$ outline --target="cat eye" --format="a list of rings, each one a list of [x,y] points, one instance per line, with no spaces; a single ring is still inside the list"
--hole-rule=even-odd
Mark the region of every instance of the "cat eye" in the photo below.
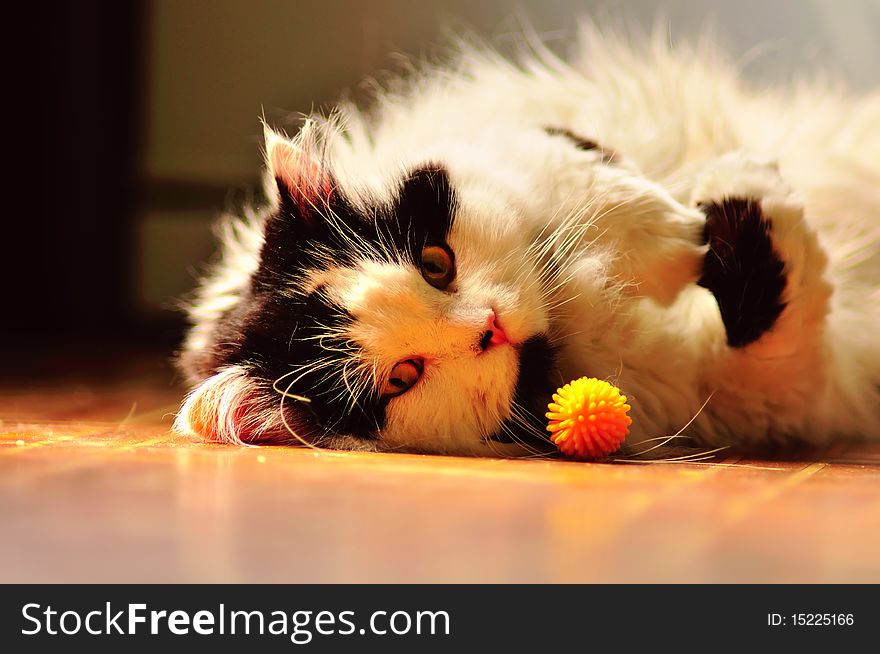
[[[455,267],[453,254],[447,246],[429,245],[423,248],[421,255],[421,273],[424,279],[432,286],[441,290],[446,288],[453,280],[455,276]]]
[[[423,370],[423,363],[415,359],[409,359],[397,363],[392,370],[389,378],[383,387],[381,393],[382,398],[388,398],[400,395],[408,390],[418,381],[422,374]]]

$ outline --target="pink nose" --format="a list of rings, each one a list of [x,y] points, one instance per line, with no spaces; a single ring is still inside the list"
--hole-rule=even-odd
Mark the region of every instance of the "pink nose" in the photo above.
[[[494,311],[493,311],[488,318],[486,327],[487,331],[491,332],[491,336],[488,342],[493,345],[500,345],[509,342],[509,340],[505,332],[501,326]]]

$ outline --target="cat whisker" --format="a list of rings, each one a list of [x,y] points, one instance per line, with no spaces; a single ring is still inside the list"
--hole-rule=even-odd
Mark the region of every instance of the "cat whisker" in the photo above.
[[[641,456],[662,447],[666,445],[672,440],[676,438],[682,437],[683,432],[692,424],[703,411],[716,392],[713,390],[693,416],[674,434],[666,436],[657,437],[633,444],[638,445],[644,442],[659,440],[660,442],[653,446],[642,451],[631,454],[630,457],[634,457]]]
[[[311,403],[311,400],[302,396],[293,395],[289,393],[291,387],[294,382],[291,382],[281,394],[279,405],[279,414],[283,425],[287,432],[291,435],[301,444],[311,449],[321,449],[316,445],[311,443],[297,433],[289,423],[285,412],[284,401],[288,397],[307,403]],[[273,383],[273,388],[276,386]]]
[[[549,435],[535,426],[532,421],[538,420],[539,418],[513,400],[511,403],[511,417],[515,423],[527,433],[538,440],[543,442],[552,443]],[[534,454],[546,454],[525,443],[520,441],[521,445]]]

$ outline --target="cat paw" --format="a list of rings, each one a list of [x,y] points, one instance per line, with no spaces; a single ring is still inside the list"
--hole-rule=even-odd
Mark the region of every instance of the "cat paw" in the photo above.
[[[707,249],[705,235],[705,215],[698,209],[686,207],[678,202],[662,188],[648,180],[633,178],[625,201],[621,202],[608,232],[614,231],[622,277],[630,281],[635,295],[650,298],[664,306],[673,302],[683,289],[695,283],[700,276]]]
[[[584,242],[595,252],[603,250],[615,259],[609,275],[627,296],[638,298],[649,298],[662,305],[671,304],[685,288],[692,286],[700,276],[704,257],[707,250],[704,237],[705,216],[696,208],[685,206],[664,187],[624,165],[598,165],[594,162],[588,165],[570,165],[555,175],[554,182],[560,201],[554,201],[556,215],[562,216],[558,229],[571,232],[573,222],[584,227]],[[575,188],[577,192],[561,193],[560,189]]]
[[[702,274],[697,283],[712,292],[718,305],[726,332],[728,346],[742,347],[755,341],[775,324],[786,305],[783,295],[786,285],[785,263],[773,244],[771,222],[762,210],[759,201],[745,197],[728,197],[717,202],[704,202],[700,205],[706,216],[706,228],[710,249],[704,261]]]
[[[803,203],[782,177],[776,164],[737,152],[722,157],[708,165],[694,187],[692,202],[704,212],[706,217],[706,235],[710,246],[698,284],[710,290],[717,301],[730,347],[741,348],[762,339],[771,356],[782,355],[795,346],[797,339],[790,338],[791,333],[822,317],[831,291],[823,277],[828,260],[814,233],[805,222]]]
[[[648,296],[663,305],[669,305],[686,286],[693,284],[700,278],[707,250],[706,243],[706,217],[701,211],[691,211],[682,207],[675,211],[665,211],[662,218],[651,233],[646,229],[642,236],[651,240],[638,250],[638,265],[634,267],[632,275],[640,295]]]

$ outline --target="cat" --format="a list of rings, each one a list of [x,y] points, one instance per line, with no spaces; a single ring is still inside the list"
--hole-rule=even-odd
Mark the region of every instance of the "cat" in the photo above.
[[[753,91],[719,52],[704,46],[670,46],[660,37],[638,46],[589,26],[581,28],[575,56],[566,62],[538,44],[520,59],[506,59],[485,46],[463,46],[454,64],[426,68],[380,92],[369,110],[342,103],[330,117],[311,116],[292,139],[265,126],[266,204],[221,222],[222,255],[188,306],[192,325],[178,360],[193,386],[174,422],[177,432],[216,441],[241,444],[299,444],[342,449],[498,456],[543,455],[551,450],[544,414],[553,391],[567,381],[584,375],[612,380],[629,399],[633,422],[623,452],[651,451],[658,437],[674,434],[696,447],[741,449],[827,443],[836,438],[880,439],[880,91],[855,96],[815,82]]]

